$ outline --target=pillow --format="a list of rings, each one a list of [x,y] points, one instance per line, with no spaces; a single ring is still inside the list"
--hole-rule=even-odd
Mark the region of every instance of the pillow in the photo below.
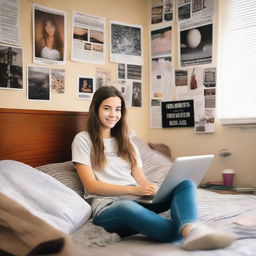
[[[145,174],[145,175],[151,182],[158,183],[162,181],[164,179],[172,165],[172,161],[161,153],[158,152],[150,148],[148,144],[139,139],[135,136],[134,135],[131,139],[135,144],[138,148],[142,161]]]
[[[0,163],[0,192],[15,200],[32,213],[56,228],[66,233],[71,233],[82,226],[89,218],[91,214],[91,206],[74,191],[52,177],[28,165],[12,160],[2,160]]]
[[[170,148],[166,145],[162,143],[148,143],[149,147],[161,153],[165,156],[171,159],[172,159]]]
[[[53,177],[68,187],[72,189],[76,192],[83,198],[84,192],[83,186],[80,180],[76,170],[71,160],[66,162],[49,164],[37,167],[36,168],[44,173],[45,173]]]
[[[159,147],[154,147],[153,146],[154,150],[146,143],[139,139],[135,135],[131,135],[131,139],[135,144],[138,148],[142,160],[144,172],[146,176],[151,182],[158,183],[163,180],[172,164],[172,161],[165,155],[157,151]],[[76,171],[72,161],[68,161],[61,163],[54,163],[36,167],[39,170],[53,177],[65,185],[77,192],[82,198],[84,194],[83,186]]]

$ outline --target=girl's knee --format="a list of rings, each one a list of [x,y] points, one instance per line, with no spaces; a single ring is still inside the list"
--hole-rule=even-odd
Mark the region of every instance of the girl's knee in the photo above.
[[[194,189],[196,188],[196,184],[191,180],[185,180],[181,182],[176,188],[176,190],[181,190],[189,188]]]

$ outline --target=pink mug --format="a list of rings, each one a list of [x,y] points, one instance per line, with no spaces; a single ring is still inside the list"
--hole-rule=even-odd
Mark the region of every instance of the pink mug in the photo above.
[[[233,186],[234,177],[235,173],[234,170],[230,169],[226,169],[222,171],[223,178],[223,182],[225,186]]]

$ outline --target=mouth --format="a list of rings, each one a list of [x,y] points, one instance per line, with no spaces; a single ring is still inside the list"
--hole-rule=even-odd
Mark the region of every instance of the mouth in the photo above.
[[[117,122],[116,118],[115,120],[111,119],[106,119],[107,122],[113,123]]]
[[[118,120],[114,119],[106,119],[107,123],[109,123],[111,125],[115,125],[116,124]]]

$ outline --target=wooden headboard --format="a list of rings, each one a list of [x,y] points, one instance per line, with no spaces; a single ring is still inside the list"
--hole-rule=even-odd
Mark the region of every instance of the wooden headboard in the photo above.
[[[86,129],[86,124],[88,117],[88,112],[82,112],[57,111],[41,110],[8,109],[7,109],[0,108],[0,160],[9,159],[20,161],[35,167],[40,165],[57,162],[61,162],[71,160],[71,143],[76,133]]]

